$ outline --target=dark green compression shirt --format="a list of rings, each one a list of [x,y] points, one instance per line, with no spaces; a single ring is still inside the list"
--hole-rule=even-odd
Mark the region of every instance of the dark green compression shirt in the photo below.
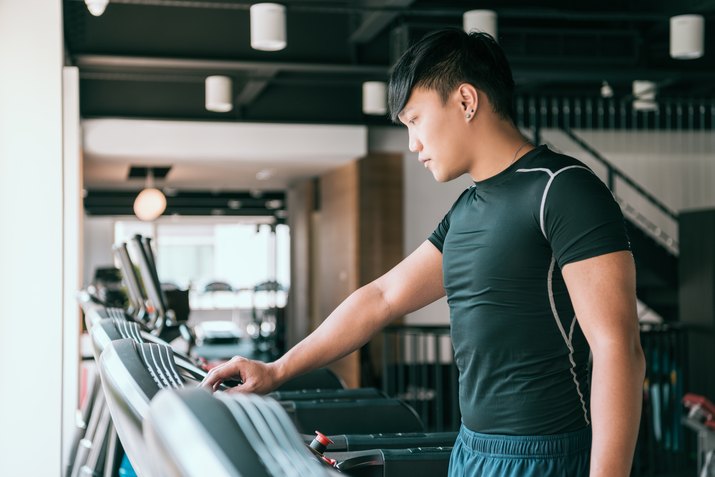
[[[561,272],[565,264],[616,251],[630,249],[620,208],[605,185],[580,161],[539,146],[497,175],[479,182],[462,193],[429,239],[443,254],[443,279],[450,309],[451,333],[459,375],[459,401],[464,425],[473,431],[493,434],[540,435],[574,431],[590,424],[588,364],[590,350],[576,318]]]

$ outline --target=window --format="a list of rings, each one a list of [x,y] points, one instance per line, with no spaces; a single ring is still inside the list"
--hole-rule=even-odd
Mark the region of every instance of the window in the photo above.
[[[256,222],[255,217],[251,223],[245,218],[234,218],[176,217],[150,224],[136,220],[120,220],[115,223],[115,242],[126,241],[136,234],[152,237],[157,263],[158,274],[162,284],[173,285],[183,289],[190,289],[191,310],[213,308],[242,308],[284,306],[290,282],[289,229],[287,225]],[[253,291],[257,285],[275,280],[279,286],[278,292]]]

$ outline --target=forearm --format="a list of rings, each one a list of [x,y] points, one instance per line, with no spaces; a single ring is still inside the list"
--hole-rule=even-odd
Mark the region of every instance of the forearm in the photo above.
[[[604,345],[593,349],[593,367],[591,401],[592,426],[593,434],[590,477],[627,477],[630,472],[641,416],[643,382],[645,369],[645,362],[640,344],[636,341],[631,344],[616,343]]]
[[[349,354],[363,345],[393,318],[389,307],[379,287],[374,282],[357,290],[338,306],[317,329],[287,352],[284,356],[272,364],[279,382],[283,382],[295,376],[326,365]]]

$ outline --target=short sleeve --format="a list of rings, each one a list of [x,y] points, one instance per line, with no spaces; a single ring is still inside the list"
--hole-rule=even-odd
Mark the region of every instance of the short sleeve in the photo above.
[[[453,212],[459,205],[468,198],[469,194],[473,187],[473,186],[464,190],[451,207],[437,227],[427,239],[441,252],[443,251],[443,247],[450,227],[451,217]]]
[[[544,203],[543,225],[545,235],[550,244],[559,267],[563,268],[566,264],[621,250],[631,250],[621,209],[610,191],[602,181],[589,170],[583,167],[577,166],[558,172],[551,182]]]
[[[443,247],[446,236],[449,229],[450,223],[450,218],[452,210],[451,208],[450,210],[443,218],[436,228],[428,238],[429,241],[441,252],[443,251]]]

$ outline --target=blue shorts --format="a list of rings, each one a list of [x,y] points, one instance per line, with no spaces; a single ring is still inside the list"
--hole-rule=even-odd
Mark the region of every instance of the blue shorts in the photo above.
[[[586,477],[589,473],[591,438],[591,426],[575,432],[553,435],[519,436],[484,434],[471,431],[462,425],[452,452],[449,465],[449,477]]]

